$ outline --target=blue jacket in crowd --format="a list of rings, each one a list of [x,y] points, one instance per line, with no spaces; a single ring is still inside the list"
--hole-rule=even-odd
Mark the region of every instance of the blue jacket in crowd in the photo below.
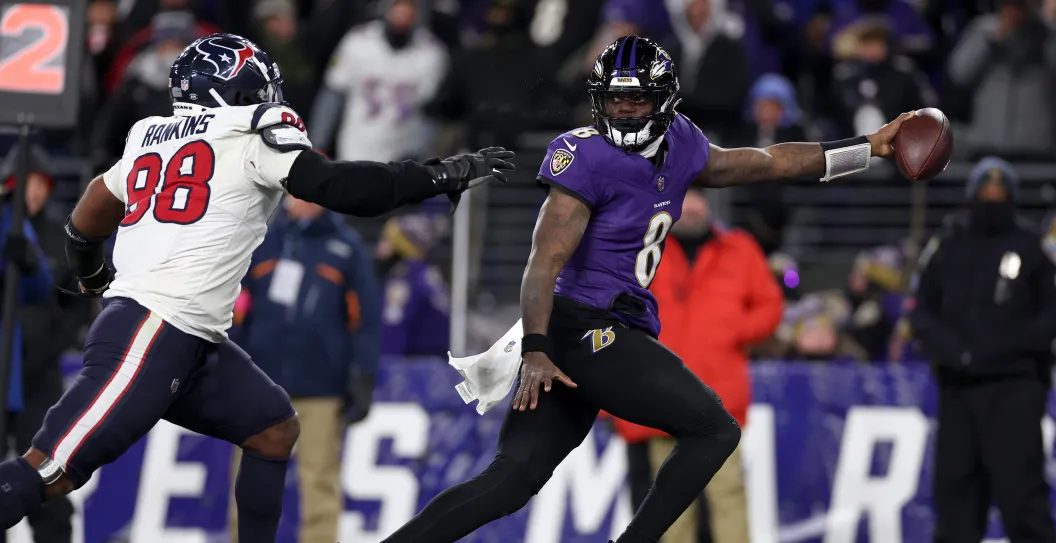
[[[372,255],[355,231],[342,222],[339,216],[329,213],[308,222],[291,222],[280,209],[261,246],[254,253],[250,270],[243,282],[243,296],[235,312],[235,325],[229,336],[251,355],[255,363],[292,397],[347,397],[354,369],[372,375],[376,370],[379,355],[378,330],[380,318],[379,288],[374,275]]]
[[[47,264],[47,260],[40,246],[30,222],[26,220],[23,227],[23,234],[36,254],[37,268],[35,273],[21,275],[19,294],[19,305],[26,305],[38,303],[47,299],[53,287],[52,275]],[[21,335],[21,326],[16,321],[12,356],[10,362],[11,366],[8,396],[8,410],[12,412],[22,411],[23,406],[22,373],[22,360],[24,352]],[[6,243],[11,227],[11,213],[9,205],[5,205],[0,216],[0,249]],[[0,274],[6,275],[6,267],[7,263],[2,250],[0,251]],[[2,316],[2,306],[0,306],[0,316]]]

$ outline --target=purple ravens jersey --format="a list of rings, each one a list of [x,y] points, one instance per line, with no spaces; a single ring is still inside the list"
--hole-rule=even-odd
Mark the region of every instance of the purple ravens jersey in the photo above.
[[[656,337],[660,330],[656,300],[648,289],[659,266],[667,235],[673,223],[680,218],[683,200],[695,177],[705,168],[709,155],[709,142],[697,126],[679,113],[664,136],[668,154],[658,170],[651,160],[638,153],[626,152],[610,144],[593,128],[582,128],[565,133],[551,143],[538,175],[539,182],[550,185],[558,185],[570,191],[591,209],[591,216],[578,248],[557,277],[554,293],[608,312],[629,326],[641,329]],[[644,303],[645,311],[615,311],[614,304],[621,294],[630,295]]]

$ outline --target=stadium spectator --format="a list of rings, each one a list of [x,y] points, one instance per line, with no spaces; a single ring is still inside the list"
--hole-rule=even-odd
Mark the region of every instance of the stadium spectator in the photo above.
[[[0,239],[4,242],[0,256],[0,269],[6,278],[7,265],[13,264],[21,273],[17,301],[19,308],[9,360],[9,382],[1,385],[8,387],[6,409],[0,411],[8,413],[7,435],[0,435],[0,458],[6,458],[12,438],[18,455],[29,449],[29,444],[39,427],[44,414],[51,404],[40,405],[48,399],[41,396],[34,383],[26,383],[26,371],[37,377],[34,367],[29,366],[27,341],[39,338],[26,335],[22,309],[30,305],[45,303],[54,295],[52,275],[28,214],[25,220],[22,235],[12,233],[13,193],[18,151],[16,146],[6,156],[0,167],[0,179],[4,179],[4,189],[0,195]],[[70,541],[72,506],[68,500],[38,510],[27,519],[38,543],[65,543]],[[30,165],[30,184],[48,183],[46,171],[41,171],[46,163],[39,149],[32,149]],[[4,532],[0,530],[0,543],[7,541]],[[4,279],[0,278],[0,292],[3,292]]]
[[[190,40],[221,31],[216,25],[198,19],[193,11],[186,9],[185,0],[159,0],[160,10],[158,5],[150,6],[152,2],[133,2],[133,12],[122,20],[114,37],[120,45],[112,60],[103,83],[103,94],[112,95],[126,79],[126,72],[134,60],[146,49],[156,42],[155,33],[163,29],[180,29],[189,28],[193,31]],[[153,12],[140,23],[140,17]],[[128,31],[132,28],[137,29],[129,36]],[[146,10],[140,11],[139,6],[146,6]]]
[[[894,246],[884,246],[863,251],[856,257],[846,284],[843,288],[820,291],[809,295],[821,300],[823,306],[830,309],[829,316],[837,317],[834,321],[837,327],[864,352],[867,361],[884,361],[888,357],[891,338],[901,314],[903,297],[900,293],[904,260],[901,248]]]
[[[935,102],[935,96],[926,77],[909,58],[895,54],[892,48],[893,33],[885,20],[874,16],[860,19],[837,33],[833,42],[833,54],[838,61],[833,70],[832,95],[825,110],[821,112],[832,123],[833,137],[846,137],[871,133],[884,124],[889,117],[931,105]]]
[[[589,43],[589,49],[586,53],[587,59],[584,72],[593,68],[594,61],[604,48],[621,36],[638,35],[658,41],[668,37],[672,31],[671,21],[668,16],[668,12],[664,0],[607,0],[601,10],[601,23],[594,37]]]
[[[772,357],[808,361],[868,361],[868,354],[844,329],[850,317],[849,306],[843,298],[836,296],[827,296],[822,293],[813,292],[803,295],[797,302],[787,304],[781,323],[772,341],[767,344],[768,354]]]
[[[449,347],[450,305],[448,288],[439,269],[426,261],[430,250],[438,242],[448,229],[446,216],[420,213],[400,216],[387,221],[375,253],[383,285],[384,297],[380,338],[382,354],[404,356],[444,356]]]
[[[316,62],[311,56],[312,49],[306,46],[311,30],[299,25],[294,0],[259,0],[253,10],[253,16],[256,23],[254,30],[251,34],[261,46],[282,69],[284,100],[295,110],[303,115],[310,112],[318,79],[316,75]]]
[[[461,121],[467,124],[467,147],[475,149],[496,145],[512,146],[517,144],[517,137],[526,131],[544,129],[565,129],[569,113],[561,102],[558,89],[550,84],[555,64],[548,51],[534,46],[528,35],[529,15],[526,6],[513,0],[493,0],[485,14],[484,35],[475,46],[455,57],[452,66],[427,112],[448,121]]]
[[[115,54],[118,45],[115,36],[115,27],[117,20],[117,2],[112,0],[94,0],[88,4],[86,13],[87,25],[87,48],[92,60],[91,66],[94,71],[94,80],[100,81],[104,79]]]
[[[765,74],[755,81],[749,93],[744,114],[746,122],[740,124],[739,129],[734,131],[726,145],[733,147],[764,147],[790,141],[803,141],[807,139],[801,123],[802,114],[798,105],[795,89],[788,79],[778,74]],[[739,218],[742,227],[754,236],[767,256],[781,248],[784,241],[784,230],[789,220],[789,212],[784,201],[784,186],[779,183],[763,183],[743,188],[749,204],[745,216]]]
[[[682,10],[671,15],[675,39],[667,40],[667,49],[673,58],[677,67],[683,100],[678,109],[707,133],[716,133],[720,141],[738,126],[745,98],[751,84],[747,54],[739,40],[743,32],[743,22],[730,16],[724,8],[725,2],[718,0],[688,0]]]
[[[848,2],[832,2],[833,16],[831,31],[833,39],[837,39],[838,34],[847,27],[853,25],[863,17],[878,16],[889,24],[891,33],[890,46],[899,53],[919,61],[927,60],[931,55],[935,40],[929,27],[922,16],[916,11],[913,5],[905,0],[856,0]]]
[[[129,131],[138,120],[152,116],[168,116],[172,114],[172,100],[169,95],[169,74],[171,65],[196,34],[193,21],[184,14],[165,13],[155,17],[152,29],[152,44],[132,61],[128,68],[125,80],[105,104],[96,119],[93,141],[95,162],[99,169],[105,169],[122,154]]]
[[[1056,74],[1056,35],[1038,14],[1037,4],[1032,0],[1004,0],[996,13],[979,16],[969,25],[949,58],[948,67],[951,80],[964,91],[972,94],[971,123],[966,139],[972,155],[997,154],[1008,159],[1050,158],[1056,145],[1056,113],[1051,98],[1055,89],[1053,79]]]
[[[564,0],[566,9],[553,9],[554,3],[537,2],[533,11],[530,29],[530,36],[536,45],[549,51],[554,59],[565,59],[571,56],[580,59],[582,54],[573,54],[591,40],[600,23],[599,13],[606,0],[578,0],[572,1]],[[556,74],[558,66],[554,65],[553,69]]]
[[[254,252],[250,272],[243,282],[245,298],[236,312],[232,338],[242,346],[261,369],[288,392],[300,417],[302,442],[313,446],[297,448],[296,457],[301,504],[300,542],[338,541],[338,524],[343,505],[339,473],[344,423],[356,423],[367,416],[372,400],[378,357],[378,324],[380,313],[377,284],[369,251],[356,232],[344,224],[340,218],[317,205],[288,196],[284,201],[285,213],[279,213],[270,225],[262,245]],[[235,534],[236,518],[232,511],[230,529]]]
[[[720,396],[725,407],[743,428],[745,424],[750,397],[747,349],[771,336],[782,319],[782,296],[764,255],[751,237],[737,230],[729,230],[709,215],[707,201],[702,193],[692,189],[685,197],[681,218],[672,228],[672,237],[668,238],[663,262],[650,289],[657,298],[662,326],[660,341],[680,356],[688,367]],[[712,539],[716,543],[747,543],[749,539],[746,499],[740,451],[736,449],[705,489]],[[662,432],[617,419],[616,428],[628,443],[648,441],[651,472],[656,472],[675,446],[675,439]],[[697,541],[697,508],[690,507],[665,534],[663,541],[669,543]]]
[[[784,1],[764,0],[742,0],[733,2],[729,5],[730,15],[738,18],[742,21],[743,31],[740,41],[743,45],[749,60],[750,78],[754,79],[764,74],[776,72],[794,76],[795,72],[797,28],[792,21],[794,8]]]
[[[416,157],[424,153],[428,142],[429,127],[422,109],[434,96],[448,66],[448,52],[422,21],[426,11],[417,0],[388,0],[385,4],[382,18],[352,29],[334,52],[324,78],[324,85],[314,105],[309,126],[310,136],[316,147],[325,150],[330,148],[333,134],[337,130],[335,157],[344,160],[364,160],[393,161]]]
[[[601,9],[600,21],[593,36],[569,56],[568,60],[561,65],[557,77],[570,102],[577,104],[577,121],[573,124],[586,124],[590,122],[588,105],[583,96],[582,85],[587,76],[594,67],[594,63],[601,51],[620,36],[637,35],[649,38],[666,45],[671,33],[671,22],[664,0],[606,0]]]
[[[1052,343],[1056,334],[1056,268],[1042,247],[1041,235],[1021,223],[1015,212],[1020,191],[1018,174],[1008,162],[989,156],[972,169],[967,187],[967,213],[950,217],[942,231],[930,241],[922,253],[914,308],[909,317],[913,332],[932,365],[939,387],[938,422],[933,491],[935,510],[935,542],[981,541],[986,533],[989,503],[996,502],[1007,537],[1012,541],[1056,541],[1048,496],[1040,421],[1045,411],[1051,376]]]

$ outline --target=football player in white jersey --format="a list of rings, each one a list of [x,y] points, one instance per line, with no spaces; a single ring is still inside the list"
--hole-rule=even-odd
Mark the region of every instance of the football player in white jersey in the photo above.
[[[333,162],[313,150],[297,114],[282,104],[280,70],[255,44],[236,35],[216,34],[195,41],[176,59],[169,76],[175,116],[144,118],[130,130],[122,160],[90,184],[66,224],[68,261],[85,295],[101,295],[107,299],[85,342],[84,367],[75,383],[48,414],[26,455],[0,465],[0,531],[11,527],[45,501],[81,487],[99,467],[115,460],[162,419],[242,447],[243,454],[235,491],[240,541],[273,543],[281,513],[287,461],[299,434],[298,419],[285,392],[260,371],[243,351],[226,338],[243,275],[284,192],[339,212],[362,216],[378,215],[403,205],[446,193],[456,206],[461,192],[489,180],[504,181],[513,153],[500,148],[421,163]],[[105,263],[103,243],[117,229],[113,273]]]

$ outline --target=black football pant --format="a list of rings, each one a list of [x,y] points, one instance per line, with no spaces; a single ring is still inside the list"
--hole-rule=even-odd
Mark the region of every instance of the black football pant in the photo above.
[[[24,375],[24,409],[20,412],[11,415],[8,427],[12,435],[5,439],[0,439],[0,461],[8,454],[9,439],[14,442],[15,454],[22,454],[29,450],[33,438],[42,425],[48,409],[59,400],[64,390],[61,375],[57,367],[49,367],[42,370],[39,375]],[[66,496],[49,502],[29,515],[27,519],[31,529],[35,543],[70,543],[72,536],[72,518],[74,511],[71,501]],[[0,530],[0,543],[6,543],[5,531]]]
[[[655,542],[697,497],[736,447],[741,431],[716,394],[682,364],[681,359],[646,333],[615,324],[599,330],[589,327],[597,323],[580,319],[571,324],[557,322],[558,305],[568,304],[555,299],[555,315],[548,332],[554,351],[554,361],[579,387],[571,390],[556,382],[549,393],[541,392],[536,410],[516,411],[508,408],[500,434],[497,455],[489,467],[473,479],[444,491],[429,503],[425,509],[385,541],[389,543],[453,543],[491,521],[518,511],[543,487],[561,461],[585,439],[601,409],[626,420],[665,431],[678,439],[677,447],[659,471],[653,485],[618,543]]]
[[[977,543],[984,538],[991,502],[999,509],[1006,536],[1011,543],[1055,543],[1056,539],[1048,500],[1049,488],[1044,477],[1044,453],[1040,423],[1046,408],[1047,385],[1037,379],[1024,378],[971,384],[944,384],[940,388],[933,496],[935,504],[935,543]]]
[[[632,509],[637,510],[644,501],[653,483],[653,471],[650,459],[648,442],[627,443],[627,476]],[[710,529],[710,512],[706,497],[703,495],[692,505],[698,508],[698,519],[699,537],[696,543],[712,543],[712,537]]]

